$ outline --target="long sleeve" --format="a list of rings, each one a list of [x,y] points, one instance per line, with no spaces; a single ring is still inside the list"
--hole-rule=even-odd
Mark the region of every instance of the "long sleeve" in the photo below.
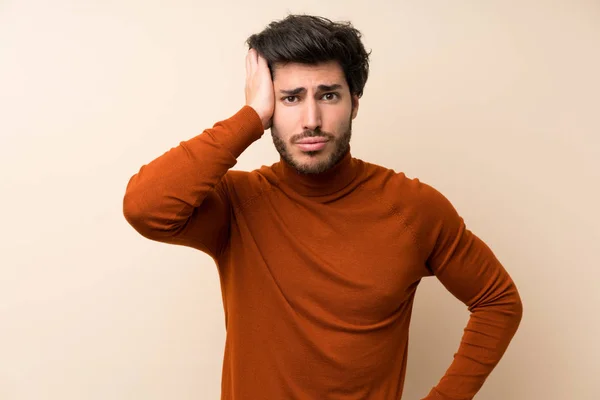
[[[441,193],[427,185],[423,185],[423,204],[427,215],[421,231],[425,250],[427,254],[427,267],[454,296],[467,305],[471,314],[459,347],[453,361],[445,374],[424,400],[465,400],[472,399],[480,389],[484,382],[500,360],[517,330],[522,317],[522,303],[517,289],[512,279],[487,245],[473,233],[467,229],[464,222],[452,205]]]
[[[250,106],[244,106],[237,113],[227,120],[221,121],[192,139],[183,142],[142,167],[128,182],[123,202],[123,213],[130,225],[143,236],[156,241],[193,247],[205,252],[215,257],[226,243],[229,229],[230,204],[223,178],[229,169],[235,165],[240,154],[253,142],[260,138],[264,132],[260,118]]]

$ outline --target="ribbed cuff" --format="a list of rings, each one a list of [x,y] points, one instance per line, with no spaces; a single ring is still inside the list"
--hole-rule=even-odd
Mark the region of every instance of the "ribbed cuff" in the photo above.
[[[213,138],[228,149],[235,158],[239,157],[243,151],[262,136],[264,132],[262,121],[254,109],[248,105],[244,105],[238,112],[228,119],[215,124],[215,128],[222,125],[225,129]]]

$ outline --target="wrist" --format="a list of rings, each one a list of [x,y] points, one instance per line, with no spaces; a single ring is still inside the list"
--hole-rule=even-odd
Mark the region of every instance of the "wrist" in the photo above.
[[[271,124],[271,115],[262,111],[261,111],[260,107],[257,107],[251,104],[248,105],[256,112],[256,113],[260,119],[265,130],[269,128]]]

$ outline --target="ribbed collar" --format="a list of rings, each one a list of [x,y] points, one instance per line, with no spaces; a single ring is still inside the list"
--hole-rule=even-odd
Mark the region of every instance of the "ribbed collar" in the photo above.
[[[356,159],[353,158],[349,149],[345,154],[341,160],[328,170],[319,174],[301,174],[295,169],[282,159],[272,167],[279,180],[284,183],[298,193],[304,196],[327,196],[342,190],[350,184],[356,178],[359,167]]]

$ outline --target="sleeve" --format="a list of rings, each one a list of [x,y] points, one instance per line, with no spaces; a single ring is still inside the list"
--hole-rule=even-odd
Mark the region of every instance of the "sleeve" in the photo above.
[[[421,227],[427,267],[431,274],[435,275],[447,290],[468,307],[470,316],[459,347],[450,366],[439,382],[423,400],[467,400],[473,398],[502,357],[519,326],[522,316],[522,304],[519,293],[512,279],[488,246],[467,228],[464,221],[447,198],[430,186],[422,184],[422,204],[425,221]]]
[[[216,123],[212,128],[187,141],[182,142],[162,155],[140,168],[139,172],[131,177],[127,185],[123,202],[123,212],[126,219],[133,228],[144,237],[161,242],[192,247],[200,250],[216,258],[228,241],[231,210],[231,205],[224,177],[228,171],[237,163],[237,157],[253,142],[259,139],[265,131],[257,113],[250,106],[245,106],[229,119]]]

